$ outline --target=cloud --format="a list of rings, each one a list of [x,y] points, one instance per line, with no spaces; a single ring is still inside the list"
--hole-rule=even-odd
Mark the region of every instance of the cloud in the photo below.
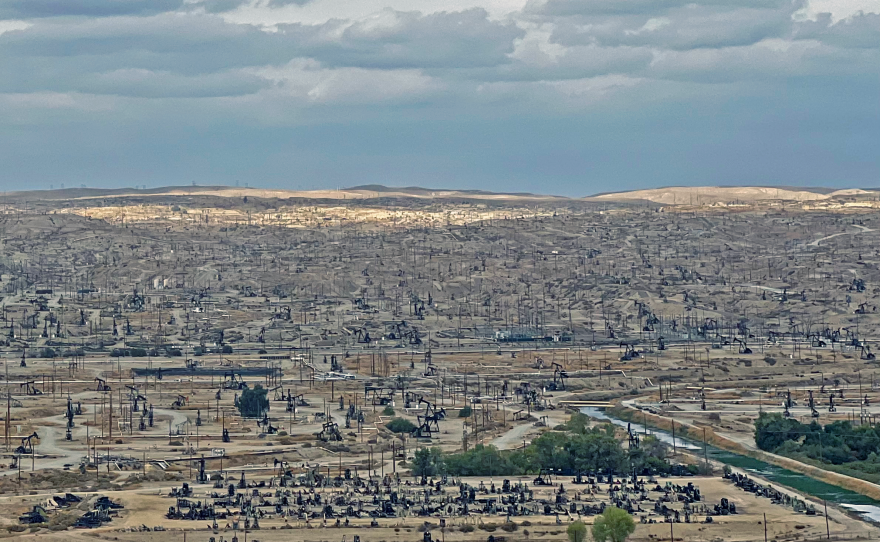
[[[4,0],[0,5],[0,18],[80,17],[103,17],[125,15],[140,15],[155,14],[178,9],[183,5],[183,0]]]
[[[360,159],[369,163],[370,181],[383,182],[399,173],[395,160],[416,176],[473,182],[526,183],[529,171],[537,185],[517,187],[541,192],[546,185],[540,171],[554,171],[576,192],[578,178],[607,183],[615,171],[632,184],[652,170],[633,163],[632,154],[645,156],[646,163],[669,168],[670,182],[710,181],[699,174],[728,177],[723,149],[755,153],[789,185],[822,174],[872,182],[879,170],[877,153],[852,156],[880,141],[880,106],[874,98],[880,90],[880,18],[876,5],[859,0],[482,0],[10,0],[0,5],[0,157],[10,173],[35,179],[69,175],[72,168],[37,159],[45,140],[69,161],[109,183],[124,169],[156,171],[146,158],[158,152],[174,157],[161,175],[166,180],[181,172],[224,180],[237,169],[234,159],[280,184],[291,167],[282,157],[294,146],[310,150],[294,153],[314,177],[347,184]],[[112,150],[118,169],[104,175],[84,157],[109,161],[100,147]],[[810,168],[800,167],[804,149],[826,148],[827,165],[809,157]],[[668,161],[675,152],[703,164],[699,169]],[[758,170],[742,167],[743,179],[757,178]],[[837,140],[821,130],[833,126]]]
[[[697,1],[687,0],[533,0],[526,9],[527,12],[545,16],[560,17],[614,16],[641,15],[697,5],[716,8],[733,9],[747,8],[760,9],[788,9],[792,4],[792,0],[701,0]],[[803,0],[795,0],[798,6],[803,7]]]
[[[359,68],[342,68],[328,69],[313,60],[295,59],[281,67],[267,67],[248,70],[254,75],[273,83],[273,92],[313,103],[327,103],[338,102],[363,104],[393,101],[421,96],[439,88],[438,83],[417,70],[370,70]]]
[[[25,30],[31,27],[33,24],[26,21],[18,20],[0,20],[0,35],[8,32],[12,32]]]
[[[794,38],[816,40],[832,46],[859,49],[878,49],[880,45],[880,13],[858,13],[849,18],[833,22],[832,13],[823,13],[818,15],[816,20],[808,20],[795,24]]]

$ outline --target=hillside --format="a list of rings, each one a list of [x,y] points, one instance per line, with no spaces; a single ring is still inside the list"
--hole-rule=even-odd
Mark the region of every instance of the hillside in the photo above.
[[[696,205],[727,204],[739,202],[746,203],[765,200],[793,201],[798,202],[825,200],[846,195],[866,195],[871,193],[863,190],[851,189],[835,191],[820,188],[768,187],[719,187],[706,186],[702,187],[668,187],[653,189],[600,194],[589,199],[612,200],[644,200],[669,205]]]
[[[287,199],[296,198],[320,200],[343,200],[385,198],[454,199],[499,200],[503,201],[530,200],[567,199],[554,196],[539,195],[524,193],[496,193],[479,190],[439,190],[416,187],[388,187],[380,185],[363,185],[350,188],[317,190],[295,190],[246,187],[212,186],[173,186],[145,189],[124,188],[114,189],[88,188],[70,188],[66,189],[7,192],[4,197],[14,200],[43,201],[105,198],[176,196],[207,196],[237,198],[245,197],[271,199]]]

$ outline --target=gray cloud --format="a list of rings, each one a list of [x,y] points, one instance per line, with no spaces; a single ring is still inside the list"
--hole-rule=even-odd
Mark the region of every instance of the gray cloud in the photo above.
[[[103,17],[125,15],[144,15],[155,14],[178,9],[183,5],[183,0],[4,0],[0,5],[0,19],[6,19],[77,16],[84,17]]]
[[[769,9],[788,9],[794,4],[798,9],[806,4],[806,0],[701,0],[697,2],[690,0],[548,0],[544,1],[532,0],[526,8],[527,12],[543,16],[566,17],[578,16],[627,15],[642,15],[646,13],[655,13],[676,8],[684,8],[692,5],[711,6],[725,9],[738,8]]]
[[[795,26],[794,39],[814,39],[833,46],[860,49],[875,49],[880,48],[880,13],[859,13],[851,18],[832,23],[831,14],[823,13],[814,21],[799,22]]]
[[[379,6],[368,15],[352,15],[329,0],[149,0],[11,0],[0,5],[0,158],[6,166],[6,182],[70,178],[71,182],[119,184],[119,176],[131,175],[131,182],[226,182],[250,173],[279,186],[319,178],[336,185],[375,182],[481,184],[481,188],[586,193],[583,181],[636,185],[646,176],[665,184],[688,182],[822,183],[827,178],[849,185],[876,178],[880,165],[877,153],[853,155],[880,144],[880,76],[880,14],[802,19],[802,0],[535,0],[520,11],[500,15],[478,0],[453,10],[424,12]],[[737,169],[725,150],[757,158]],[[566,186],[548,190],[544,171]],[[236,23],[253,15],[265,25]],[[808,150],[823,147],[824,164]],[[759,164],[765,165],[769,176],[761,182]]]
[[[731,10],[702,5],[693,5],[688,7],[669,9],[656,14],[630,15],[598,18],[598,24],[594,19],[590,25],[575,24],[571,22],[561,23],[553,36],[554,41],[566,45],[595,43],[607,46],[628,45],[680,50],[729,47],[754,44],[764,39],[786,37],[791,34],[793,10],[783,10],[744,8]]]
[[[484,9],[472,9],[461,12],[443,12],[425,15],[414,12],[400,12],[385,10],[371,20],[348,23],[336,19],[320,26],[284,25],[278,28],[293,42],[298,43],[301,51],[310,56],[335,65],[355,65],[384,68],[417,68],[493,66],[508,63],[507,55],[513,51],[513,41],[525,34],[511,22],[490,21]]]

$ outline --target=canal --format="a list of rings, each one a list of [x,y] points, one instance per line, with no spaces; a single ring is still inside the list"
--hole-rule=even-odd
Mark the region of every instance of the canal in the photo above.
[[[752,458],[717,448],[710,445],[705,448],[709,458],[754,474],[807,495],[850,509],[865,519],[880,523],[880,502],[855,492]],[[581,412],[595,419],[607,421],[626,428],[628,422],[609,416],[603,411],[593,407],[583,407]],[[645,427],[639,424],[631,423],[632,431],[646,432],[669,445],[673,445],[673,436],[665,431]],[[692,450],[703,451],[703,444],[676,436],[674,440],[677,447]]]

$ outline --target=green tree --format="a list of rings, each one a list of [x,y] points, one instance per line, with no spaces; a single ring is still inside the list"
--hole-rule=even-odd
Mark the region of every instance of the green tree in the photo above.
[[[412,467],[413,476],[425,476],[427,477],[440,475],[445,473],[445,466],[444,457],[441,449],[437,447],[420,449],[415,452]]]
[[[567,423],[563,424],[565,429],[577,434],[586,434],[589,430],[591,421],[589,417],[581,413],[573,413]]]
[[[585,542],[587,535],[587,529],[585,524],[581,521],[575,521],[568,526],[567,531],[567,535],[570,542]]]
[[[395,433],[409,433],[413,431],[416,427],[413,423],[405,419],[401,418],[395,418],[386,424],[386,428]]]
[[[635,524],[631,515],[624,510],[614,507],[607,507],[600,516],[597,516],[592,527],[592,531],[593,539],[597,542],[624,542],[630,534],[634,532],[635,528]]]
[[[448,473],[458,476],[507,476],[517,474],[516,467],[510,462],[509,453],[505,453],[490,445],[486,446],[478,444],[466,452],[446,456],[446,467]]]
[[[267,390],[258,384],[252,389],[247,389],[243,390],[237,405],[240,412],[243,417],[259,417],[269,410],[269,401],[267,397]]]

